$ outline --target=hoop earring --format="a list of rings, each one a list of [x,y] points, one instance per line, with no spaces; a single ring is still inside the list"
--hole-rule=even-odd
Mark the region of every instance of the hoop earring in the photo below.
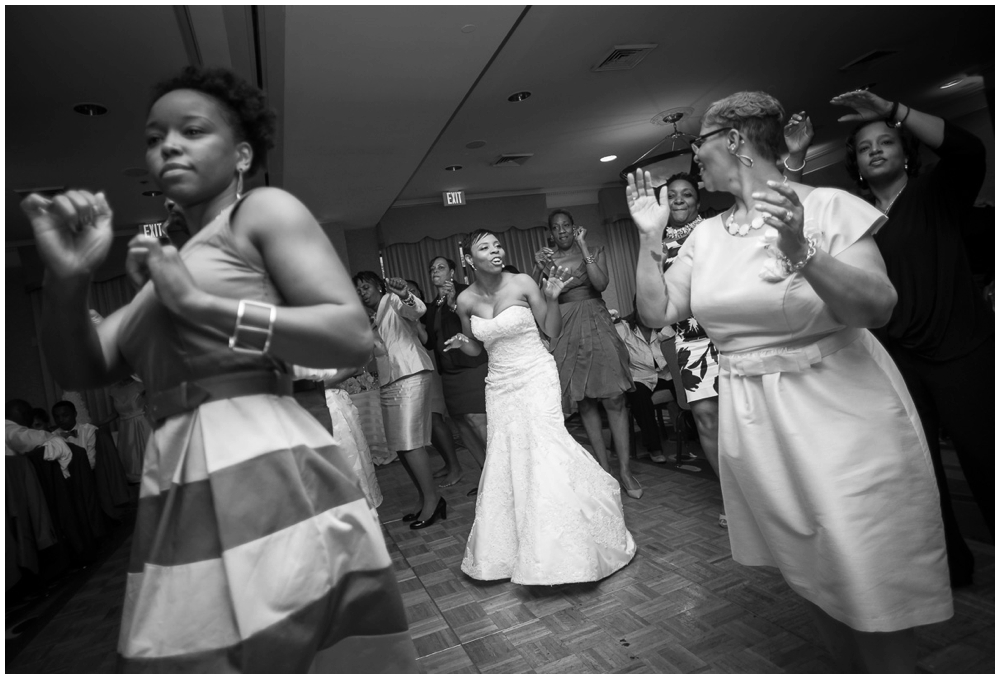
[[[752,168],[754,164],[754,159],[747,155],[738,154],[734,154],[741,164],[749,168]]]
[[[244,182],[244,169],[239,167],[238,172],[238,179],[237,181],[236,194],[238,200],[243,194]]]

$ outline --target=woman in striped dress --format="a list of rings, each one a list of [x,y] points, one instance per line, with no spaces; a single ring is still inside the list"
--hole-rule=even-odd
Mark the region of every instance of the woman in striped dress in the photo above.
[[[95,327],[88,320],[86,302],[91,275],[106,257],[112,238],[112,213],[104,195],[74,190],[50,200],[34,194],[23,201],[47,269],[43,318],[46,356],[60,383],[76,389],[108,384],[136,371],[147,385],[149,413],[156,427],[146,450],[119,646],[120,669],[127,672],[358,672],[415,670],[415,653],[385,542],[339,444],[293,399],[287,364],[342,368],[362,363],[371,351],[373,336],[341,262],[313,217],[299,201],[282,190],[263,188],[240,198],[243,175],[258,168],[273,136],[274,118],[259,91],[227,71],[191,68],[156,88],[146,127],[147,165],[163,192],[182,207],[193,236],[180,250],[141,234],[131,241],[126,269],[142,287],[134,300]]]

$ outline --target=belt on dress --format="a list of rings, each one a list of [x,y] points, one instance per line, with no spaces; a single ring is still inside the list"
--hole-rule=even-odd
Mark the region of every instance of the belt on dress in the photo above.
[[[294,393],[306,392],[324,388],[324,383],[321,381],[310,379],[299,379],[293,381],[292,385]]]
[[[801,372],[822,361],[824,357],[837,352],[853,342],[860,336],[861,330],[857,328],[845,328],[810,344],[796,347],[787,347],[740,353],[720,354],[719,359],[720,368],[741,377],[751,377],[786,372]]]
[[[183,382],[176,386],[153,394],[147,401],[148,410],[155,427],[159,427],[169,417],[196,409],[202,404],[218,400],[256,394],[273,394],[281,396],[289,396],[293,394],[292,379],[289,375],[275,371],[254,371],[219,375]]]

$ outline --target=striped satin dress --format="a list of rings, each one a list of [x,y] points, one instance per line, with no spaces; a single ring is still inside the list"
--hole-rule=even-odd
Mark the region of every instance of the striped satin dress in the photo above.
[[[349,441],[337,441],[290,396],[257,393],[208,402],[158,423],[146,449],[119,644],[119,669],[126,672],[416,672],[415,652],[386,544],[345,454]],[[125,311],[118,340],[126,360],[139,372],[151,395],[187,381],[236,372],[285,369],[270,358],[231,352],[224,334],[169,315],[148,283]],[[187,242],[180,253],[200,288],[223,297],[282,303],[262,263],[236,248],[229,222],[231,207]]]

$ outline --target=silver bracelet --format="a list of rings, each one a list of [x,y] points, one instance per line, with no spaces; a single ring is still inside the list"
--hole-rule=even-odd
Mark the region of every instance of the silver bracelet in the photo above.
[[[240,300],[237,312],[237,318],[233,333],[229,339],[229,348],[235,352],[259,355],[267,353],[271,344],[276,317],[276,305],[250,300]],[[248,344],[246,334],[252,335],[255,341]],[[260,344],[260,335],[263,335],[263,342]],[[247,310],[252,308],[252,313],[248,315]]]
[[[588,264],[595,264],[596,262],[596,256],[594,255],[589,255],[591,256],[586,256],[584,257],[584,261]]]
[[[781,259],[784,268],[789,275],[796,273],[802,270],[817,253],[817,245],[815,240],[812,236],[806,237],[807,247],[807,253],[803,259],[794,263],[786,256],[782,254]]]
[[[807,164],[804,158],[802,164],[799,168],[793,168],[789,166],[787,162],[787,158],[783,159],[783,164],[786,170],[790,172],[798,172],[803,170]]]

